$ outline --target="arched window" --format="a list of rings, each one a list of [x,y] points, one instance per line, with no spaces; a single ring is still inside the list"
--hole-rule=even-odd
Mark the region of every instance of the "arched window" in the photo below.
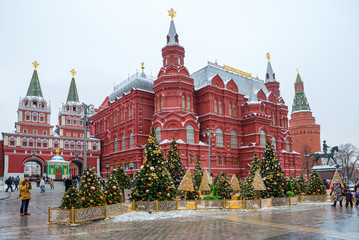
[[[162,112],[163,110],[163,97],[161,95],[160,104],[160,108]]]
[[[222,103],[223,102],[219,101],[219,115],[222,115]]]
[[[78,120],[75,116],[73,119],[73,125],[76,126],[78,125]]]
[[[117,136],[114,141],[114,151],[117,152],[118,150],[118,141]]]
[[[75,143],[76,142],[72,141],[70,143],[70,150],[75,150]]]
[[[270,140],[272,140],[273,150],[276,151],[276,141],[275,137],[271,137],[273,138]]]
[[[161,110],[159,108],[159,99],[157,97],[156,102],[156,111],[157,111]]]
[[[48,148],[48,140],[44,139],[42,145],[43,148]]]
[[[9,139],[9,146],[11,147],[15,147],[16,139],[17,138],[11,137]]]
[[[236,105],[233,105],[233,117],[236,117]]]
[[[182,95],[182,110],[185,111],[185,97],[186,96]]]
[[[130,135],[130,140],[129,138],[130,144],[130,149],[134,148],[133,147],[133,132],[131,132]]]
[[[188,125],[186,129],[187,129],[187,143],[192,144],[194,143],[194,129],[192,125]]]
[[[31,113],[30,112],[26,112],[25,115],[25,121],[31,121]]]
[[[191,109],[191,98],[189,97],[187,97],[187,110],[190,111]]]
[[[34,147],[34,139],[30,138],[28,144],[29,147]]]
[[[260,146],[265,148],[266,144],[266,135],[264,131],[262,129],[260,132]]]
[[[231,134],[231,148],[236,148],[238,147],[237,142],[237,133],[234,131],[232,131]]]
[[[161,141],[161,131],[160,127],[156,127],[155,132],[157,140],[160,144]]]
[[[28,145],[28,139],[26,138],[24,138],[20,141],[22,142],[21,146],[23,147],[27,147]]]
[[[35,111],[32,115],[32,121],[37,122],[38,120],[38,113],[35,113]]]
[[[122,135],[122,150],[125,150],[125,135]]]
[[[181,63],[181,59],[182,58],[178,57],[178,62],[179,66]]]
[[[217,114],[217,102],[218,101],[214,100],[214,113]]]
[[[42,140],[41,139],[37,139],[36,142],[36,146],[37,148],[41,148],[42,146]]]
[[[223,147],[223,132],[222,130],[218,128],[216,131],[216,141],[217,147]]]
[[[232,114],[231,103],[229,103],[229,109],[228,107],[229,112],[228,113],[231,118]]]
[[[98,146],[96,145],[98,144],[94,142],[93,144],[92,142],[92,149],[93,151],[97,151],[98,148],[97,149]]]
[[[59,141],[57,140],[56,139],[53,143],[53,148],[55,149],[59,149]]]
[[[45,123],[45,114],[44,113],[40,113],[39,116],[39,121],[43,123],[44,121]]]
[[[66,119],[66,125],[71,125],[71,118],[69,115]]]
[[[290,142],[288,138],[286,141],[286,144],[287,152],[290,152]]]

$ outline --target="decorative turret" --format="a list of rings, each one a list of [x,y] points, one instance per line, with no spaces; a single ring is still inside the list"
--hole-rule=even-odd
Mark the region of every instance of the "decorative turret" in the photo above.
[[[179,43],[178,34],[177,34],[173,19],[176,13],[177,12],[173,10],[173,8],[171,8],[171,10],[167,11],[169,12],[169,16],[171,16],[171,20],[169,32],[167,36],[167,45],[179,45]]]
[[[39,97],[43,98],[42,92],[38,76],[36,68],[40,65],[36,61],[31,64],[33,64],[35,69],[34,70],[30,84],[27,92],[26,96],[32,96]]]
[[[280,96],[279,86],[279,82],[276,81],[275,74],[273,71],[270,60],[271,55],[268,53],[267,52],[266,56],[268,60],[266,75],[265,80],[265,84],[268,90],[272,92],[276,97],[277,98],[281,97]]]
[[[74,76],[76,73],[76,72],[73,68],[70,72],[72,73],[72,78],[69,91],[68,93],[67,102],[75,102],[79,103],[79,101],[77,89]]]
[[[249,100],[247,101],[252,102],[257,102],[258,101],[257,94],[254,93],[253,86],[253,82],[251,85],[251,92],[249,98]]]
[[[292,111],[292,113],[300,111],[311,111],[310,107],[304,92],[304,84],[299,73],[299,71],[297,68],[297,76],[295,84],[294,83],[295,89],[295,94],[293,102]]]

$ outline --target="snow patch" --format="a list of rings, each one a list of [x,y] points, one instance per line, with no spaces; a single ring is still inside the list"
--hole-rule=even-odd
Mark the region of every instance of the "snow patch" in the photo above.
[[[153,213],[145,212],[131,212],[126,214],[120,215],[115,217],[115,222],[127,222],[144,221],[148,221],[165,219],[176,218],[183,218],[191,216],[196,215],[196,211],[186,210],[187,211],[182,211],[162,212],[151,212]]]

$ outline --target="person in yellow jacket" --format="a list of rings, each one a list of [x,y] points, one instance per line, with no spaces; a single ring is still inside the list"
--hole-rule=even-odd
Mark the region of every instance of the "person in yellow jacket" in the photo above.
[[[20,215],[22,216],[26,215],[30,215],[31,214],[27,212],[30,199],[31,199],[31,194],[29,190],[32,189],[31,183],[30,183],[28,179],[21,179],[19,187],[22,203],[21,202]]]

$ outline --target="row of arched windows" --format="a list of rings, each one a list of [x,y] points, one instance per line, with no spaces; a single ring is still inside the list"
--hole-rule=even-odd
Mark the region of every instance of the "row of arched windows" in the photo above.
[[[116,137],[114,141],[114,151],[117,152],[119,151],[119,146],[121,146],[121,151],[124,151],[126,146],[126,138],[124,133],[120,139],[119,139]],[[129,149],[132,149],[134,145],[133,133],[132,131],[129,135]]]
[[[73,117],[73,118],[69,116],[67,116],[66,119],[66,125],[79,126],[83,126],[83,120],[82,122],[81,118]]]
[[[41,122],[44,123],[45,121],[45,114],[43,113],[37,114],[39,113],[33,112],[34,113],[29,112],[25,112],[25,121]]]
[[[188,95],[187,98],[186,97],[187,96],[182,95],[182,111],[187,111],[185,110],[190,111],[191,111],[191,99]],[[187,103],[186,105],[186,100],[187,99]]]
[[[264,148],[266,147],[266,134],[263,129],[262,131],[261,129],[260,134],[260,146]],[[276,152],[277,147],[276,145],[276,141],[275,137],[272,137],[271,140],[273,147],[273,148]],[[289,152],[290,152],[290,142],[288,138],[286,141],[286,151]]]
[[[222,116],[223,114],[223,110],[222,101],[220,101],[214,100],[214,113]],[[233,117],[237,117],[236,105],[234,104],[229,103],[228,106],[228,116]]]

